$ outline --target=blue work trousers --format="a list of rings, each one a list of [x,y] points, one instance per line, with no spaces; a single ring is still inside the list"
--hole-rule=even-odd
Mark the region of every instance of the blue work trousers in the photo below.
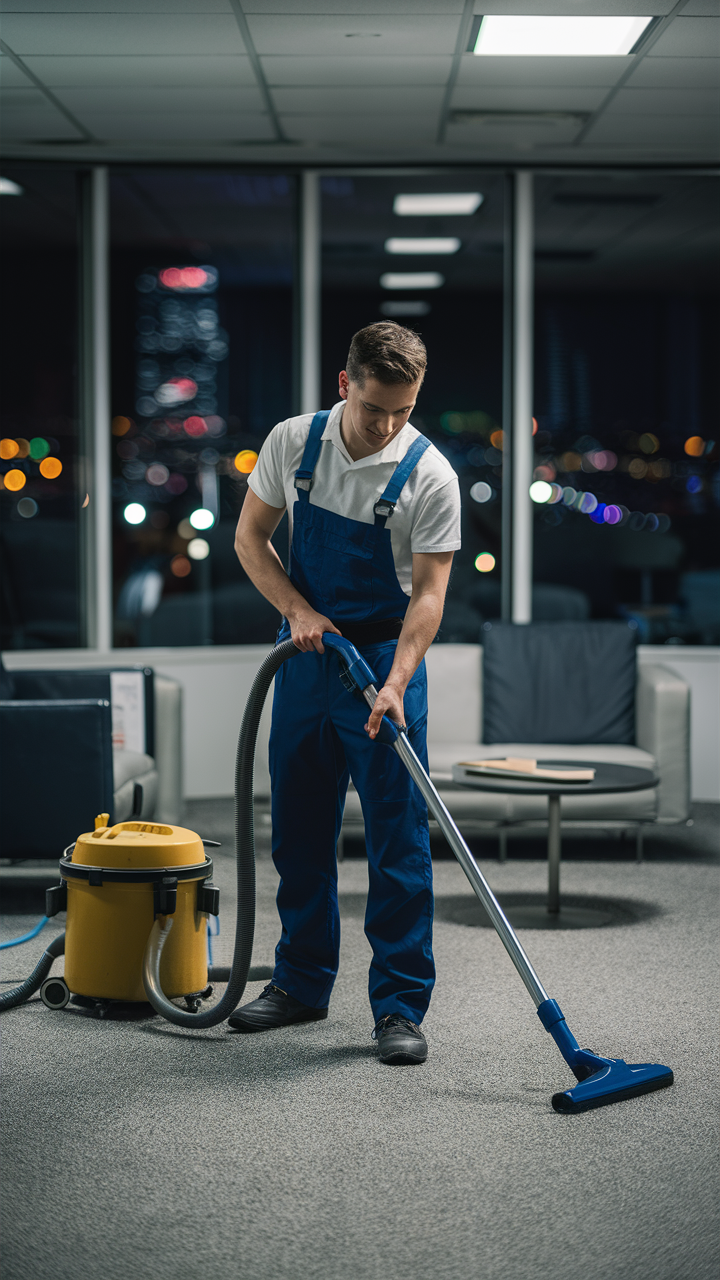
[[[319,1008],[327,1007],[338,968],[340,934],[336,851],[349,777],[353,780],[362,804],[369,871],[365,932],[374,953],[369,974],[369,997],[375,1020],[395,1011],[420,1024],[427,1009],[436,976],[432,952],[433,893],[427,810],[424,799],[393,749],[369,738],[364,728],[370,709],[342,686],[337,655],[327,649],[324,655],[304,653],[287,661],[276,675],[270,748],[272,791],[273,859],[281,879],[277,899],[282,929],[272,981],[304,1004]],[[424,662],[414,675],[405,693],[404,708],[410,741],[426,768],[427,687]],[[388,676],[395,653],[396,641],[363,647],[362,654],[376,674],[379,688]]]

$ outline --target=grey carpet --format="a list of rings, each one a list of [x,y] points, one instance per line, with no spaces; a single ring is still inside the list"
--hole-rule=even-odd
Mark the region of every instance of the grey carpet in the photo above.
[[[223,1027],[191,1034],[155,1018],[99,1021],[76,1007],[52,1014],[36,999],[4,1016],[4,1280],[196,1280],[207,1275],[257,1280],[465,1280],[716,1280],[719,1262],[714,1217],[718,1200],[716,1124],[717,868],[710,856],[672,857],[670,844],[662,857],[638,867],[630,861],[569,861],[562,870],[567,894],[618,898],[655,908],[636,924],[573,932],[523,932],[524,945],[581,1043],[631,1061],[663,1061],[677,1072],[674,1088],[576,1117],[557,1116],[549,1095],[573,1082],[493,932],[440,919],[436,926],[437,987],[425,1025],[431,1055],[425,1067],[385,1068],[376,1061],[366,989],[369,953],[358,908],[367,881],[364,861],[348,860],[339,868],[343,917],[342,962],[328,1021],[251,1037],[228,1035]],[[267,856],[260,858],[255,963],[270,961],[276,937],[275,872]],[[546,872],[541,860],[482,864],[494,888],[503,892],[543,891]],[[226,846],[216,859],[223,900],[223,933],[215,943],[216,960],[229,962],[233,914],[232,859]],[[32,944],[0,953],[1,977],[24,977],[60,923],[54,922]],[[454,862],[435,867],[439,905],[472,893]],[[191,815],[203,835],[230,838],[227,805]],[[2,937],[18,935],[32,919],[12,914],[2,918]]]

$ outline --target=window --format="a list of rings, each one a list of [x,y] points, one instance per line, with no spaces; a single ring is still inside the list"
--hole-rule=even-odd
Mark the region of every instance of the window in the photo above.
[[[462,549],[457,555],[439,640],[478,642],[483,618],[500,616],[503,336],[503,176],[466,172],[460,174],[329,177],[322,178],[322,368],[323,405],[327,408],[338,401],[337,374],[344,367],[352,333],[385,317],[419,331],[428,349],[428,373],[411,420],[448,458],[460,478],[463,506]]]
[[[243,573],[233,549],[234,531],[255,457],[269,429],[292,412],[292,343],[295,183],[286,176],[185,170],[116,172],[111,185],[113,408],[113,519],[116,646],[272,643],[280,616],[259,594]],[[282,554],[285,522],[275,537]]]
[[[2,272],[4,303],[2,310],[2,348],[4,357],[2,439],[0,443],[0,524],[2,591],[1,646],[6,649],[65,648],[85,644],[80,581],[79,521],[83,518],[83,463],[78,424],[78,204],[75,172],[49,167],[4,165],[4,192],[0,200]]]
[[[535,598],[541,609],[560,591],[565,594],[569,616],[624,617],[635,623],[642,643],[720,643],[720,479],[716,367],[720,338],[717,308],[720,210],[716,184],[699,177],[603,175],[536,178],[536,478],[553,486],[550,500],[535,507]]]

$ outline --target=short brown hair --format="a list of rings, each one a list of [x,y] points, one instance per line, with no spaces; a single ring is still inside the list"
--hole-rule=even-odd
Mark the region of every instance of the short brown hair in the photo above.
[[[418,334],[393,322],[385,321],[372,324],[357,332],[352,339],[347,360],[346,371],[349,379],[362,388],[368,375],[385,385],[402,384],[410,385],[423,378],[427,367],[427,354],[425,346]]]

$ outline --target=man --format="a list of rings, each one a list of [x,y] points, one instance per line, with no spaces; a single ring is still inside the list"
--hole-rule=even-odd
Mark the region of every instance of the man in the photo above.
[[[409,422],[426,371],[426,349],[417,334],[390,322],[369,325],[353,337],[345,371],[339,373],[340,402],[329,412],[292,418],[273,428],[252,472],[236,535],[236,551],[251,580],[285,617],[279,639],[291,638],[302,654],[284,664],[276,678],[270,746],[274,862],[281,878],[277,901],[282,924],[273,979],[259,998],[232,1014],[230,1026],[245,1032],[325,1018],[338,965],[339,933],[336,850],[349,775],[363,804],[370,887],[364,928],[373,951],[368,988],[381,1062],[420,1063],[427,1058],[427,1045],[420,1028],[434,986],[432,873],[426,804],[394,751],[374,741],[384,714],[406,727],[414,749],[426,766],[427,697],[424,656],[440,625],[453,553],[460,545],[460,503],[457,477],[447,461]],[[325,632],[341,634],[358,647],[378,678],[379,694],[370,716],[340,682],[337,655],[323,648]],[[290,573],[286,574],[270,540],[286,508],[291,522]]]

